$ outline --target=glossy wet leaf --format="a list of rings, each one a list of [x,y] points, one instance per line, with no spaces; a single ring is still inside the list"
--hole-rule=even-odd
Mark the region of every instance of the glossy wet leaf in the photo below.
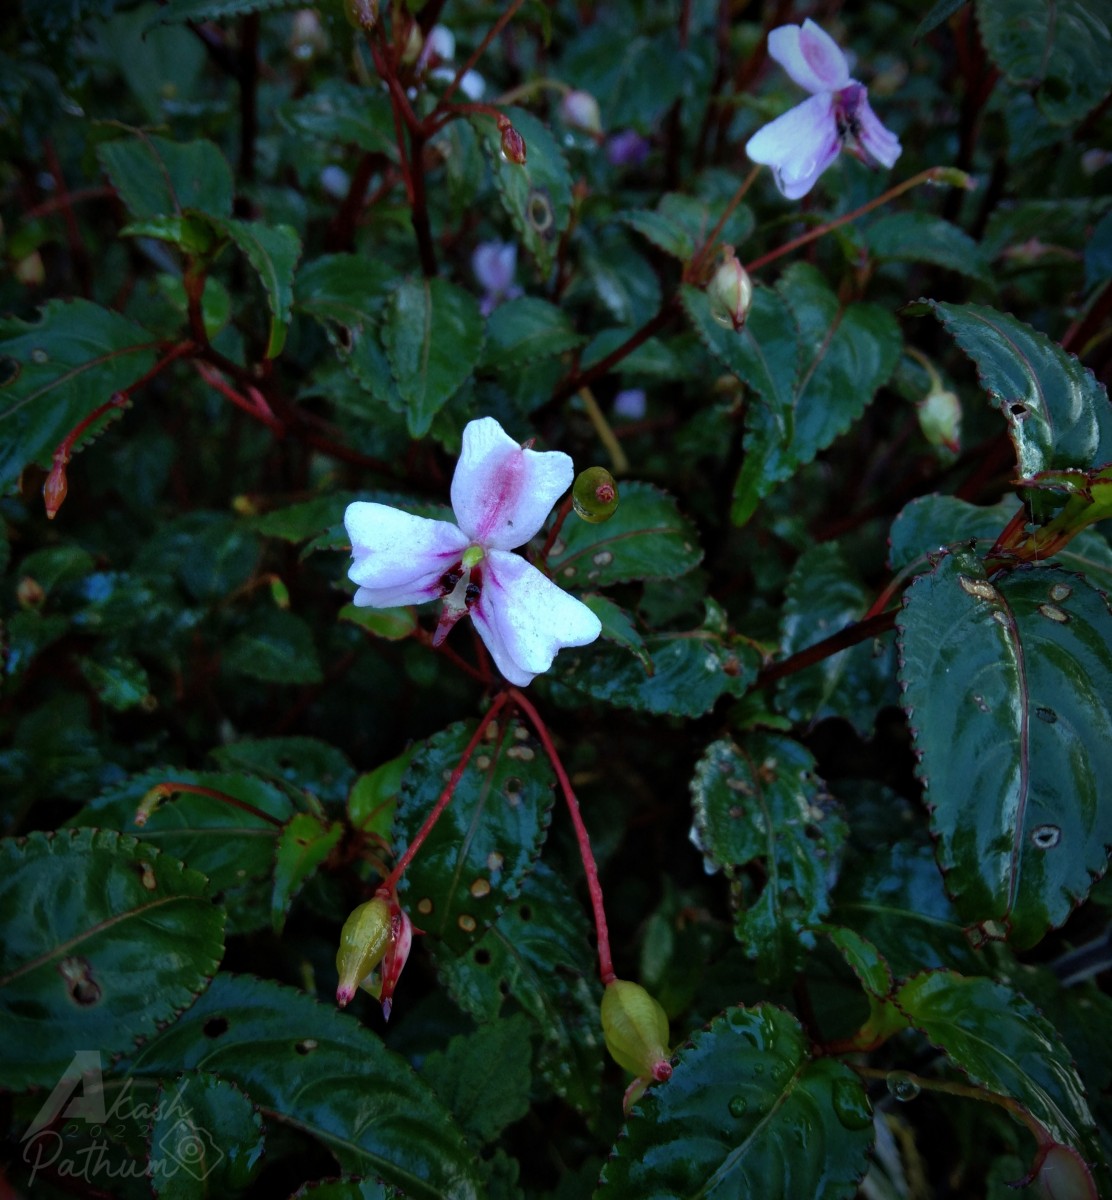
[[[604,523],[594,524],[570,518],[566,520],[550,552],[548,560],[554,579],[564,586],[606,586],[627,580],[671,578],[683,574],[697,566],[703,556],[694,524],[681,513],[674,499],[651,485],[639,482],[621,483],[619,505],[613,516]]]
[[[921,211],[888,214],[880,217],[867,228],[865,235],[870,255],[880,263],[910,261],[925,263],[944,270],[956,271],[983,281],[991,277],[988,260],[979,244],[959,227],[940,217]]]
[[[149,332],[127,318],[83,299],[53,300],[44,306],[39,321],[26,322],[10,316],[0,320],[0,489],[9,490],[25,466],[33,462],[49,468],[55,450],[74,427],[118,392],[141,378],[156,362],[156,341]],[[121,415],[121,409],[111,409],[78,438],[75,444],[79,448]]]
[[[343,804],[356,773],[347,757],[339,748],[320,739],[304,736],[245,738],[213,749],[208,756],[220,770],[250,775],[273,784],[287,793],[295,804],[318,810],[322,802],[331,807]]]
[[[293,6],[296,0],[171,0],[166,6],[159,9],[155,20],[159,22],[212,21],[232,20],[255,12],[264,12]]]
[[[563,354],[581,344],[584,339],[574,328],[566,312],[549,302],[536,297],[522,296],[499,304],[486,319],[486,337],[483,355],[483,365],[495,370],[511,370],[535,361]]]
[[[339,842],[344,830],[342,823],[308,813],[297,813],[283,828],[277,841],[274,871],[274,883],[271,901],[271,921],[276,932],[280,934],[293,899],[325,861]]]
[[[987,978],[966,978],[950,970],[915,975],[894,993],[894,1000],[915,1026],[970,1079],[997,1094],[1014,1098],[1061,1143],[1077,1148],[1088,1161],[1099,1164],[1099,1177],[1105,1185],[1110,1181],[1085,1093],[1069,1052],[1057,1031],[1021,993]]]
[[[550,1087],[579,1111],[589,1111],[597,1097],[604,1050],[599,1017],[601,989],[597,981],[595,954],[585,915],[565,881],[541,861],[523,883],[520,896],[478,942],[458,956],[446,947],[435,948],[439,974],[456,1003],[480,1022],[494,1022],[509,1005],[518,1004],[530,1018],[539,1039],[536,1068]]]
[[[279,111],[279,118],[286,126],[312,143],[330,142],[341,145],[355,145],[363,150],[397,158],[397,150],[389,98],[386,92],[359,86],[340,78],[329,78],[322,81],[308,93],[286,103]]]
[[[106,791],[77,814],[70,823],[79,826],[105,826],[120,829],[180,860],[209,878],[213,892],[222,896],[229,910],[229,931],[238,933],[267,924],[272,873],[280,827],[295,812],[289,798],[271,784],[247,775],[190,771],[170,766],[136,775]],[[136,811],[151,788],[162,782],[178,782],[201,786],[229,796],[270,816],[273,820],[209,796],[182,792],[156,806],[143,826],[135,824]]]
[[[462,953],[478,938],[517,894],[545,839],[553,798],[554,776],[546,757],[522,724],[498,722],[477,748],[456,787],[451,800],[403,878],[400,893],[415,925]],[[393,841],[396,852],[401,855],[437,801],[476,727],[472,721],[454,725],[432,738],[413,756],[403,779],[394,824]]]
[[[95,1047],[106,1054],[124,1052],[194,1001],[218,966],[224,951],[224,911],[213,904],[207,878],[170,856],[111,830],[80,829],[0,841],[0,913],[4,927],[3,958],[0,967],[0,1006],[8,1039],[3,1066],[4,1083],[10,1088],[54,1087],[78,1048]]]
[[[735,934],[765,979],[785,978],[801,963],[803,951],[814,944],[809,928],[826,916],[847,827],[815,772],[815,760],[801,744],[779,734],[753,733],[738,743],[723,740],[712,743],[699,761],[691,785],[695,837],[709,868],[721,869],[731,882]]]
[[[704,199],[679,193],[664,193],[655,209],[628,210],[619,214],[620,219],[666,253],[684,262],[692,258],[696,251],[702,247],[717,224],[725,203],[708,204]],[[743,206],[734,210],[717,238],[718,242],[734,246],[739,245],[753,228],[753,215]]]
[[[204,1071],[160,1082],[149,1134],[152,1187],[159,1200],[204,1200],[215,1193],[231,1194],[249,1185],[260,1171],[266,1134],[258,1107],[237,1086]]]
[[[1080,119],[1112,90],[1112,33],[1109,28],[1106,10],[1098,0],[1056,0],[1050,5],[1041,0],[977,0],[978,25],[989,56],[1013,85],[1034,90],[1039,107],[1050,121],[1063,125]]]
[[[948,553],[931,575],[918,577],[909,590],[898,622],[902,684],[940,864],[961,916],[987,937],[1007,937],[1018,949],[1035,945],[1049,928],[1060,925],[1107,867],[1107,847],[1112,841],[1112,815],[1101,799],[1112,765],[1112,712],[1108,682],[1112,677],[1112,618],[1106,598],[1078,576],[1050,567],[1023,568],[989,582],[976,556],[967,550]]]
[[[775,290],[757,287],[747,322],[738,332],[715,321],[706,292],[686,285],[681,292],[684,308],[695,330],[712,354],[756,393],[747,407],[744,463],[735,485],[732,517],[742,525],[754,514],[759,501],[848,429],[896,368],[901,345],[900,330],[890,313],[873,304],[842,305],[814,267],[799,263],[786,270]]]
[[[475,297],[443,279],[409,279],[399,284],[389,303],[382,338],[398,391],[406,406],[408,429],[412,438],[426,435],[435,416],[468,377],[478,361],[482,347],[482,321]]]
[[[230,641],[223,659],[223,665],[228,671],[268,683],[295,685],[318,683],[322,678],[322,671],[311,628],[305,619],[289,612],[271,610],[258,615],[247,629]]]
[[[850,1199],[865,1171],[873,1140],[871,1107],[860,1079],[848,1066],[833,1059],[812,1059],[807,1035],[792,1014],[767,1004],[752,1009],[731,1008],[700,1030],[674,1055],[672,1079],[651,1087],[633,1109],[603,1171],[597,1200],[621,1200],[634,1196],[667,1196],[675,1200],[713,1195],[740,1200]]]
[[[840,716],[852,723],[864,737],[870,732],[879,707],[899,703],[895,683],[894,640],[888,635],[858,643],[780,681],[780,709],[793,721],[813,724],[826,717]],[[810,547],[797,561],[789,580],[781,618],[781,657],[791,656],[862,620],[875,598],[851,569],[837,543],[825,543]]]
[[[448,1113],[404,1059],[387,1049],[381,1040],[352,1019],[294,989],[258,979],[222,974],[183,1018],[145,1046],[132,1060],[133,1073],[147,1075],[202,1068],[239,1086],[274,1122],[286,1124],[319,1142],[346,1173],[373,1174],[400,1187],[406,1195],[425,1200],[474,1200],[477,1196],[473,1161]]]
[[[268,225],[258,221],[244,221],[228,218],[212,223],[242,251],[255,271],[263,290],[271,316],[266,354],[267,359],[275,357],[282,351],[291,314],[294,274],[302,249],[301,241],[295,230],[287,225]]]
[[[921,571],[929,569],[928,556],[946,547],[976,540],[981,553],[987,553],[1019,508],[1019,502],[1010,498],[991,506],[978,506],[953,496],[935,494],[915,498],[904,507],[894,521],[889,532],[888,565],[896,571],[918,562]]]
[[[1021,478],[1028,479],[1046,470],[1103,466],[1112,461],[1112,407],[1104,388],[1081,362],[1041,333],[1012,316],[987,307],[926,301],[927,305],[976,366],[981,385],[1007,420]]]

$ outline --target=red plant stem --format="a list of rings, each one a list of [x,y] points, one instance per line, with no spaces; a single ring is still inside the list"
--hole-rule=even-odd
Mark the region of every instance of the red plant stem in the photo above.
[[[579,804],[567,774],[543,719],[537,710],[518,688],[511,688],[508,694],[529,718],[555,771],[566,801],[574,828],[585,873],[596,926],[600,979],[605,987],[616,979],[612,963],[606,915],[598,871],[588,833],[582,819]]]
[[[248,813],[280,829],[283,824],[282,820],[247,802],[220,791],[203,786],[173,781],[164,781],[149,789],[148,795],[156,791],[162,793],[162,798],[168,798],[175,794],[184,793],[194,794],[211,798]],[[141,822],[137,816],[136,823],[141,825],[146,823],[146,817]]]
[[[763,687],[815,664],[837,653],[869,638],[888,632],[894,628],[898,608],[893,608],[853,624],[841,631],[779,662],[773,663],[760,672],[754,686]]]
[[[875,199],[836,219],[821,225],[746,264],[746,270],[751,274],[763,266],[821,237],[839,227],[855,220],[918,185],[937,181],[946,168],[930,168],[915,175],[890,189]]]
[[[572,495],[570,491],[557,512],[556,518],[549,532],[538,556],[540,562],[546,562],[550,552],[566,519],[574,507]]]
[[[757,165],[752,168],[730,200],[713,229],[702,246],[696,253],[684,274],[686,279],[696,282],[708,256],[712,253],[717,239],[726,223],[758,176],[761,167]]]
[[[446,105],[459,87],[464,75],[475,66],[491,42],[513,17],[525,0],[512,0],[512,2],[491,28],[477,48],[459,69],[443,94],[436,108],[426,119],[426,123],[430,122],[440,109]]]
[[[58,201],[67,233],[67,239],[75,271],[78,277],[83,295],[89,297],[92,291],[92,275],[89,253],[74,212],[59,157],[52,139],[48,138],[43,142],[48,169],[58,192]]]
[[[490,708],[481,720],[475,732],[469,741],[438,800],[402,856],[377,890],[379,894],[392,895],[401,877],[449,803],[470,760],[491,723],[509,699],[509,693],[503,692],[496,696]]]
[[[193,364],[204,381],[235,405],[266,426],[278,437],[284,436],[285,428],[281,421],[272,414],[257,389],[252,389],[258,398],[257,400],[248,399],[229,385],[211,365],[196,359]]]

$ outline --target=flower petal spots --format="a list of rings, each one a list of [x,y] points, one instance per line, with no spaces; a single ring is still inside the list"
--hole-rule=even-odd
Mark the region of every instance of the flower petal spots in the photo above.
[[[573,476],[572,459],[561,452],[538,452],[524,449],[504,432],[495,419],[487,417],[469,423],[463,434],[462,450],[451,487],[452,505],[459,525],[470,541],[490,548],[509,550],[527,542],[538,532],[559,496],[570,487]]]
[[[481,596],[471,610],[472,618],[497,667],[507,680],[517,686],[525,686],[537,675],[549,669],[557,652],[563,647],[587,645],[601,634],[601,622],[587,606],[561,589],[520,556],[494,550],[489,553],[483,565],[484,578]]]
[[[841,141],[834,113],[834,98],[827,93],[811,97],[760,129],[746,144],[746,154],[754,162],[772,166],[778,189],[789,199],[797,199],[807,194],[823,171],[834,161],[840,149]]]
[[[802,26],[788,25],[772,30],[768,36],[769,55],[784,68],[793,81],[813,94],[838,91],[850,83],[849,67],[846,58],[834,39],[809,18]]]

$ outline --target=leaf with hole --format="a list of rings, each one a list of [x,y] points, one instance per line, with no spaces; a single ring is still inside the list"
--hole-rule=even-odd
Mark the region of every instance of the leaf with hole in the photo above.
[[[3,958],[0,968],[0,1003],[7,1039],[3,1068],[4,1085],[14,1089],[56,1085],[78,1048],[95,1048],[106,1055],[127,1050],[193,1002],[219,964],[224,952],[224,910],[212,903],[208,880],[199,872],[133,838],[108,830],[80,829],[0,841],[0,917],[4,929]]]
[[[910,586],[898,621],[901,680],[940,864],[960,915],[986,937],[1007,937],[1018,950],[1035,945],[1048,929],[1061,925],[1107,867],[1107,848],[1112,842],[1112,812],[1102,798],[1112,771],[1112,618],[1107,598],[1080,577],[1052,567],[1022,567],[1002,577],[987,578],[979,559],[970,550],[954,550]]]

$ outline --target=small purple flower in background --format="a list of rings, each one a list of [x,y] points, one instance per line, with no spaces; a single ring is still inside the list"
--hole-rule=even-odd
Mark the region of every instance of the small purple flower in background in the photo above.
[[[484,316],[488,315],[503,301],[516,298],[524,293],[515,283],[517,249],[515,243],[493,242],[479,243],[472,254],[471,265],[476,279],[485,292],[481,302],[481,311]]]
[[[613,409],[615,416],[628,420],[640,420],[644,418],[647,408],[646,392],[642,389],[626,389],[618,392],[614,399]]]
[[[601,633],[601,622],[587,606],[561,589],[524,558],[509,552],[527,543],[539,531],[557,499],[572,485],[573,461],[561,452],[537,452],[515,443],[492,417],[472,421],[464,428],[461,453],[451,485],[451,503],[458,524],[419,517],[379,503],[353,502],[344,512],[354,560],[348,575],[358,585],[354,605],[379,608],[416,604],[443,597],[444,602],[433,644],[439,646],[458,619],[469,613],[498,670],[512,685],[523,686],[550,667],[559,648],[591,644]]]
[[[650,143],[633,129],[627,129],[610,137],[606,145],[606,157],[612,166],[629,166],[636,167],[642,165],[648,156],[650,149]]]
[[[882,124],[869,105],[865,86],[850,77],[847,59],[834,40],[809,18],[802,26],[786,25],[769,32],[768,51],[794,81],[813,95],[758,131],[746,144],[746,154],[755,163],[772,166],[777,187],[789,199],[798,199],[807,194],[824,170],[833,162],[844,145],[869,166],[893,166],[902,149],[897,137]]]

